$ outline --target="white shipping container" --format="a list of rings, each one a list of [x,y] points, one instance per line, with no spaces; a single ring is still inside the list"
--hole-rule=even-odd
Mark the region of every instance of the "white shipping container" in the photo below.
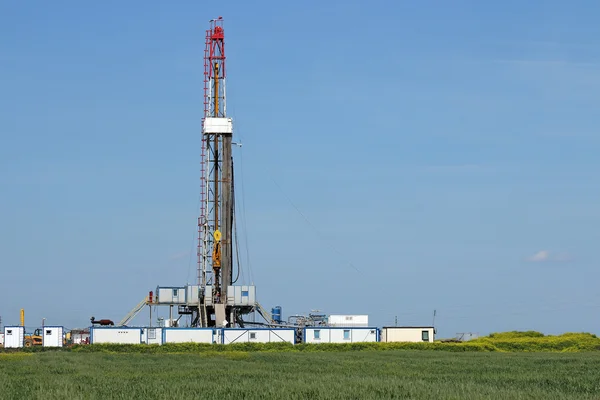
[[[234,286],[228,286],[227,291],[227,305],[246,305],[250,306],[255,304],[255,286],[236,285]]]
[[[330,315],[328,318],[328,323],[330,326],[343,327],[355,327],[353,326],[367,327],[369,326],[368,321],[368,315]]]
[[[222,329],[222,344],[254,342],[259,343],[286,342],[294,344],[295,340],[295,329],[291,328],[276,328],[272,329],[266,328],[256,328],[252,329],[236,328]]]
[[[104,343],[121,344],[140,344],[142,341],[142,328],[114,327],[92,327],[90,330],[91,343],[96,344]]]
[[[213,343],[215,340],[214,333],[212,328],[163,328],[162,336],[163,334],[162,343]]]
[[[383,327],[382,329],[381,342],[434,342],[435,327]]]
[[[156,293],[157,299],[157,303],[162,304],[186,304],[186,287],[157,287]]]
[[[304,329],[304,343],[345,343],[368,342],[379,342],[379,333],[377,328],[373,327],[312,327]]]
[[[4,348],[19,348],[23,347],[24,343],[24,327],[20,326],[4,326]]]
[[[42,347],[63,347],[63,334],[64,328],[55,326],[45,326],[42,331]]]

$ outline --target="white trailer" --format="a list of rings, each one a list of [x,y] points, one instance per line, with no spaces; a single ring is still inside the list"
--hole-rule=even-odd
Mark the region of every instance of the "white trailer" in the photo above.
[[[242,328],[226,328],[222,330],[222,344],[239,343],[260,343],[287,342],[293,344],[295,343],[295,329],[291,328],[254,328],[250,329]]]
[[[431,326],[418,327],[418,326],[403,326],[398,327],[382,327],[381,342],[434,342],[435,329]]]
[[[217,329],[207,328],[176,328],[163,328],[162,333],[162,343],[213,343],[217,340],[215,336]]]
[[[24,327],[20,326],[4,326],[4,348],[22,348],[24,345]]]
[[[42,347],[63,347],[63,336],[64,328],[61,326],[45,326],[42,330]]]
[[[304,329],[304,343],[346,343],[369,342],[379,342],[379,330],[375,327],[310,327]]]
[[[114,344],[138,344],[142,343],[142,328],[122,327],[90,327],[90,342],[93,344],[109,343]]]

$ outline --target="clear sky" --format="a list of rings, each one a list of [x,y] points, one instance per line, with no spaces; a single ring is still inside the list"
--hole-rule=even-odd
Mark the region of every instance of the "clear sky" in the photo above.
[[[302,1],[203,2],[193,1],[0,1],[0,313],[4,324],[18,323],[20,307],[26,309],[27,326],[36,327],[42,320],[71,328],[89,325],[89,317],[120,319],[156,285],[182,285],[195,279],[195,224],[198,212],[204,35],[210,18],[224,16],[228,65],[228,108],[243,148],[234,150],[239,211],[240,238],[245,282],[254,281],[263,306],[282,305],[284,316],[319,309],[327,313],[369,314],[372,324],[429,325],[435,308],[439,336],[450,337],[457,333],[536,329],[548,333],[585,330],[600,334],[598,249],[600,214],[599,153],[600,49],[600,4],[596,1]]]

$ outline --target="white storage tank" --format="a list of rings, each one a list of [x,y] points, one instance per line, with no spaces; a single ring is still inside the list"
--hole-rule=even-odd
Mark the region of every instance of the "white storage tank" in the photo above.
[[[159,304],[186,304],[186,287],[157,287],[156,292],[156,302]]]
[[[42,330],[42,347],[63,347],[63,336],[64,328],[59,326],[45,326]]]
[[[90,341],[94,344],[99,344],[103,343],[108,344],[138,344],[142,343],[142,328],[124,327],[90,327]]]
[[[206,343],[210,344],[215,342],[215,336],[217,329],[207,328],[163,328],[162,333],[162,343]]]
[[[294,344],[295,340],[295,328],[253,328],[249,329],[243,328],[226,328],[222,330],[222,344],[239,343],[261,343],[286,342]]]
[[[336,327],[369,327],[368,319],[368,315],[329,315],[328,320],[328,325]]]
[[[381,342],[434,342],[435,329],[431,326],[418,327],[418,326],[401,326],[397,327],[382,327]]]
[[[24,346],[24,327],[20,326],[4,326],[4,348],[20,348]]]
[[[375,327],[308,327],[304,329],[304,343],[346,343],[369,342],[379,342],[379,330]]]

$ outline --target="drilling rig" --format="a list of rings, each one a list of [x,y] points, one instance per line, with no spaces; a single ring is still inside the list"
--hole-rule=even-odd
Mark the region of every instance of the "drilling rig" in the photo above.
[[[233,272],[237,266],[238,275],[240,266],[233,263],[234,243],[234,174],[232,150],[233,120],[227,116],[225,37],[222,17],[210,21],[210,27],[206,32],[204,59],[204,114],[202,120],[201,171],[201,204],[197,224],[198,230],[197,257],[197,284],[182,286],[157,286],[155,299],[141,303],[130,314],[134,317],[145,305],[154,306],[170,306],[169,326],[177,326],[179,318],[183,315],[191,315],[191,327],[244,327],[243,315],[251,313],[257,306],[255,292],[255,287],[247,285],[236,285]],[[175,306],[180,317],[173,320],[173,310]]]

